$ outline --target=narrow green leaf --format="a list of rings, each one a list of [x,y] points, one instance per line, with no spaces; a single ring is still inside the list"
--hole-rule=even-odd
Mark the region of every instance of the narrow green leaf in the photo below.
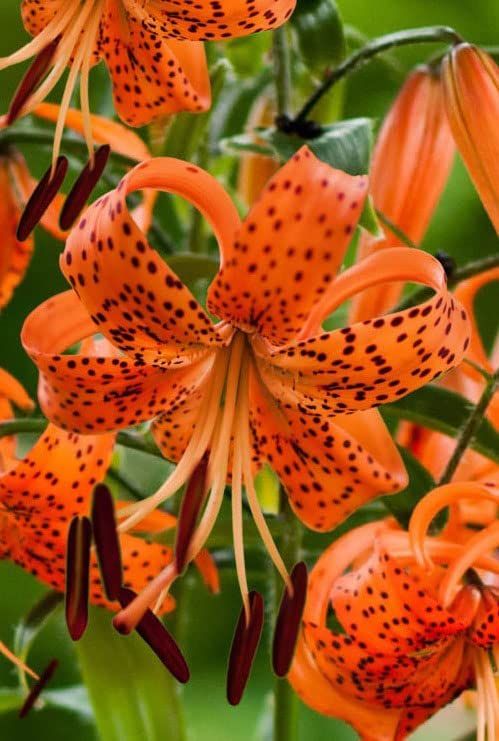
[[[301,55],[305,63],[314,73],[321,74],[326,68],[336,65],[344,56],[346,47],[342,21],[338,8],[334,0],[306,0],[306,2],[298,2],[296,9],[291,19],[291,27],[295,30]]]
[[[305,144],[311,149],[318,158],[334,167],[353,175],[364,174],[368,172],[372,143],[372,121],[368,118],[356,118],[346,120],[323,127],[323,132],[316,138],[305,140],[295,135],[289,135],[275,129],[269,129],[259,132],[259,136],[269,143],[282,160],[288,161],[298,149]]]
[[[395,402],[383,407],[383,413],[389,416],[408,420],[450,436],[455,437],[467,420],[473,408],[473,404],[463,397],[440,386],[429,385]],[[495,462],[499,464],[499,434],[493,427],[487,419],[483,419],[471,446],[475,450]]]
[[[101,741],[136,741],[143,738],[149,741],[183,741],[185,737],[175,682],[171,676],[144,642],[135,634],[125,637],[118,635],[112,627],[110,612],[95,607],[91,612],[90,624],[84,636],[76,645],[83,676],[91,701]]]
[[[400,492],[392,495],[382,497],[386,507],[403,528],[407,528],[413,511],[415,507],[423,496],[435,487],[435,481],[427,469],[407,450],[399,445],[399,451],[401,455],[409,477],[409,482],[407,488]]]
[[[22,661],[26,662],[31,645],[48,620],[53,616],[63,601],[63,594],[50,589],[34,605],[25,616],[22,617],[16,628],[14,638],[14,652]],[[18,674],[21,687],[26,688],[27,682],[25,674],[22,670],[18,670]]]
[[[372,197],[369,195],[365,202],[365,204],[359,220],[359,226],[362,227],[373,236],[379,237],[383,234],[373,202]]]

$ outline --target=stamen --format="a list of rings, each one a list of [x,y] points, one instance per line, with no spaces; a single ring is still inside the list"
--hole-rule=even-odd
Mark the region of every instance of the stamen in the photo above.
[[[248,624],[250,620],[250,608],[247,579],[246,575],[243,530],[242,507],[242,470],[241,451],[236,439],[234,443],[232,478],[232,497],[231,501],[232,517],[233,543],[237,576],[246,617],[246,623]]]
[[[87,200],[98,182],[107,163],[111,150],[110,146],[106,144],[99,147],[91,160],[89,160],[73,185],[70,192],[66,198],[60,216],[60,225],[61,229],[66,230],[70,229],[79,215]]]
[[[475,651],[473,654],[473,659],[475,674],[477,697],[477,733],[476,735],[477,741],[485,741],[486,716],[485,709],[485,704],[484,681],[482,674],[482,670],[479,652]]]
[[[30,711],[33,707],[41,693],[53,676],[58,666],[58,662],[55,658],[47,666],[36,683],[31,689],[22,706],[19,713],[19,718],[24,718]]]
[[[64,180],[68,166],[68,161],[65,156],[60,156],[57,161],[54,171],[51,166],[39,182],[30,197],[21,216],[17,230],[17,239],[22,242],[26,240],[39,222],[55,197]]]
[[[136,627],[150,606],[165,590],[169,589],[177,576],[175,565],[172,563],[167,566],[151,581],[147,585],[144,589],[119,612],[113,617],[113,624],[116,630],[123,634],[128,634]]]
[[[93,532],[100,570],[106,594],[110,600],[117,600],[122,583],[122,567],[120,543],[117,534],[113,498],[107,486],[100,484],[94,488],[91,517]]]
[[[150,647],[165,666],[179,682],[185,683],[189,680],[190,674],[188,666],[175,640],[166,629],[161,621],[148,609],[136,627],[137,632]],[[129,589],[123,588],[120,591],[120,604],[125,608],[138,598],[136,593]]]
[[[174,550],[176,570],[179,575],[183,573],[188,561],[187,556],[190,543],[196,524],[198,515],[205,497],[206,485],[206,477],[208,462],[208,456],[205,454],[201,461],[195,469],[188,483],[183,497],[177,524],[175,546]]]
[[[38,675],[27,665],[8,648],[4,643],[0,641],[0,653],[4,655],[8,660],[18,668],[33,678],[37,680],[39,679]]]
[[[227,699],[231,705],[238,705],[241,699],[248,680],[255,654],[260,640],[263,624],[264,610],[263,599],[259,593],[252,591],[249,595],[250,615],[247,621],[244,606],[241,611],[235,631],[229,657],[227,679]]]
[[[75,642],[81,638],[86,628],[88,619],[89,575],[90,551],[92,532],[91,521],[86,517],[74,517],[71,522],[68,535],[66,561],[66,604],[65,608],[66,622],[71,637]]]
[[[49,67],[61,38],[59,35],[45,47],[38,54],[22,79],[11,102],[7,115],[6,124],[10,125],[16,120],[24,105],[32,93],[46,73]]]
[[[289,671],[294,654],[306,598],[308,577],[306,566],[304,562],[298,562],[291,572],[291,578],[292,591],[285,587],[275,627],[272,658],[274,671],[278,677],[284,677]]]

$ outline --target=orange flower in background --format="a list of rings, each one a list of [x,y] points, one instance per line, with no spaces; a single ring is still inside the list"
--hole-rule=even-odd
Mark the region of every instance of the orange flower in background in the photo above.
[[[252,206],[263,190],[266,184],[279,168],[279,163],[271,157],[265,155],[252,153],[246,153],[241,156],[238,177],[238,194],[242,199],[244,204],[248,207]],[[252,108],[247,125],[247,131],[251,134],[256,127],[268,127],[273,124],[276,113],[272,98],[267,95],[262,95]],[[256,133],[253,137],[256,144],[260,143]]]
[[[487,212],[497,232],[499,231],[499,136],[497,125],[499,114],[499,70],[493,59],[483,51],[469,44],[459,44],[445,58],[442,64],[442,84],[446,109],[449,121],[456,144]]]
[[[85,134],[90,154],[93,150],[89,102],[89,75],[91,67],[103,59],[112,79],[115,108],[121,119],[129,125],[141,126],[160,116],[184,110],[195,112],[206,110],[211,102],[210,85],[203,41],[220,40],[243,36],[278,27],[291,15],[295,4],[294,0],[256,0],[248,4],[245,0],[221,0],[215,4],[206,0],[188,4],[182,11],[177,3],[134,0],[22,0],[21,9],[25,28],[35,38],[19,50],[0,60],[0,70],[35,57],[12,102],[9,113],[9,122],[34,110],[37,104],[46,99],[69,66],[69,72],[61,104],[54,141],[54,164],[57,159],[67,110],[80,73],[80,102],[85,124]]]
[[[432,491],[420,502],[412,517],[409,534],[401,530],[390,520],[369,524],[351,531],[330,546],[320,558],[311,573],[301,635],[289,680],[304,702],[319,712],[345,720],[367,741],[392,741],[405,738],[424,721],[468,688],[477,687],[478,737],[483,739],[486,724],[492,739],[499,720],[499,705],[489,652],[499,659],[499,562],[493,554],[499,542],[497,521],[479,532],[469,531],[467,542],[454,542],[443,533],[438,537],[426,536],[427,527],[440,509],[464,496],[499,502],[499,489],[495,485],[455,484]],[[343,632],[327,628],[331,610]],[[475,576],[472,585],[469,580],[470,568]]]
[[[176,469],[155,495],[122,511],[121,531],[127,530],[178,490],[208,452],[205,510],[189,545],[189,560],[200,552],[217,518],[230,469],[233,491],[234,542],[243,599],[247,600],[241,527],[241,488],[244,483],[253,516],[274,562],[287,582],[289,578],[261,513],[253,482],[254,472],[267,460],[281,478],[296,513],[307,525],[318,530],[331,529],[356,508],[377,495],[401,490],[408,481],[399,454],[375,407],[407,394],[458,363],[469,341],[466,313],[447,291],[442,266],[429,255],[401,247],[389,256],[386,250],[337,275],[360,214],[366,192],[367,180],[334,170],[303,148],[274,176],[242,224],[228,195],[210,175],[186,162],[161,158],[139,165],[111,192],[92,205],[71,233],[60,265],[75,290],[49,299],[27,318],[22,335],[23,345],[41,371],[39,397],[44,412],[57,424],[75,431],[96,434],[153,420],[152,432],[165,457],[179,462]],[[154,251],[127,211],[126,196],[142,187],[163,190],[185,196],[205,214],[217,235],[223,260],[208,293],[208,309],[222,321],[214,325],[198,302]],[[357,291],[390,280],[411,280],[432,286],[436,295],[422,306],[327,333],[321,329],[322,320]],[[65,349],[98,329],[123,353],[119,356],[60,355]],[[140,606],[151,604],[171,577],[171,571],[152,582]]]
[[[34,404],[20,383],[8,372],[0,367],[0,421],[4,422],[15,417],[13,405],[25,411],[30,411],[34,408]],[[16,446],[15,436],[0,437],[0,470],[6,470],[14,459]]]
[[[383,123],[378,137],[371,164],[370,189],[375,207],[416,244],[420,244],[447,181],[455,149],[445,110],[443,95],[439,79],[428,67],[418,67],[407,79]],[[359,321],[375,313],[380,313],[394,306],[400,296],[403,287],[399,284],[366,290],[352,302],[350,321]],[[386,248],[402,246],[401,240],[384,225],[384,236],[380,238],[366,232],[361,235],[357,255],[358,259],[362,259],[373,253]]]
[[[0,226],[3,237],[2,246],[0,250],[0,308],[4,307],[11,299],[15,289],[23,279],[30,262],[34,247],[34,239],[32,235],[23,241],[19,240],[17,233],[20,217],[36,183],[23,156],[13,148],[9,147],[0,154]],[[119,124],[98,116],[92,116],[92,125],[96,142],[110,146],[113,151],[138,162],[150,157],[147,147],[137,135]],[[69,233],[59,226],[60,215],[64,205],[65,198],[62,194],[58,194],[41,217],[41,226],[55,239],[63,241]],[[149,228],[155,199],[154,194],[146,193],[142,204],[137,207],[134,217],[145,231]],[[39,104],[34,113],[37,117],[49,121],[56,121],[60,110],[58,104]],[[69,109],[67,117],[67,127],[79,134],[83,134],[84,126],[82,114],[77,110]],[[0,129],[5,127],[5,116],[0,123]]]

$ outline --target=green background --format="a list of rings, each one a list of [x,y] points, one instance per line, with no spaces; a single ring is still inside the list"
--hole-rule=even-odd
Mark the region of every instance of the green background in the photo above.
[[[195,575],[190,576],[184,588],[182,613],[177,619],[176,629],[191,667],[193,677],[184,694],[189,737],[192,741],[263,740],[269,737],[272,678],[269,667],[268,636],[264,636],[252,678],[244,699],[239,708],[230,708],[223,699],[226,658],[239,606],[238,592],[232,570],[222,570],[222,594],[217,597],[208,595]],[[366,0],[344,0],[339,3],[345,21],[371,36],[420,25],[445,24],[453,26],[468,40],[483,44],[496,44],[499,25],[499,4],[493,0],[383,0],[375,4]],[[498,250],[495,235],[461,163],[456,161],[452,176],[424,243],[432,251],[442,250],[452,255],[460,263]],[[66,287],[58,269],[58,254],[62,246],[38,232],[36,252],[26,278],[0,317],[1,365],[15,374],[34,395],[36,386],[36,372],[20,346],[19,333],[25,315],[42,300]],[[59,709],[46,709],[19,722],[13,712],[0,715],[0,737],[22,739],[46,738],[90,741],[96,737],[92,721]],[[353,76],[346,90],[346,116],[382,116],[404,76],[388,72],[384,65],[375,63]],[[0,563],[0,639],[12,646],[13,626],[44,590],[34,579],[9,563]],[[56,618],[39,636],[30,655],[30,664],[39,668],[55,654],[61,659],[61,666],[54,684],[60,687],[78,683],[80,675],[76,655],[66,635],[61,618]],[[300,739],[307,740],[355,738],[354,734],[343,726],[301,707],[299,715]],[[8,54],[24,41],[25,36],[19,17],[19,3],[14,0],[3,0],[0,9],[0,54]],[[468,717],[454,714],[445,717],[433,731],[422,729],[418,735],[422,738],[457,739],[467,732]],[[0,110],[4,111],[19,79],[20,69],[14,68],[0,73]],[[425,58],[426,49],[416,47],[396,54],[404,70]],[[0,686],[15,686],[15,676],[7,663],[0,659]],[[261,566],[249,574],[254,586],[265,590]],[[33,168],[38,172],[48,157],[41,159],[35,151]],[[485,314],[492,297],[481,298]],[[493,325],[484,323],[485,332],[490,335]],[[139,461],[137,471],[145,467],[145,461]]]

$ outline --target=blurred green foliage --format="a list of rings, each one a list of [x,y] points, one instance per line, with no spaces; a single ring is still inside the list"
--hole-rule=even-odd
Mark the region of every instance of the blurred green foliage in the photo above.
[[[226,659],[240,603],[233,571],[222,570],[222,593],[217,598],[207,594],[196,575],[190,573],[182,586],[181,611],[169,618],[191,666],[193,680],[182,692],[190,741],[265,741],[269,737],[272,680],[268,651],[268,635],[264,636],[248,691],[239,709],[230,708],[225,701],[224,682]],[[396,29],[443,23],[454,27],[468,40],[484,45],[497,43],[499,4],[494,0],[382,0],[374,6],[367,0],[339,0],[338,4],[347,27],[347,39],[379,35]],[[497,239],[461,163],[456,161],[452,176],[424,244],[428,249],[446,251],[460,263],[497,251]],[[36,371],[19,344],[19,332],[26,314],[47,297],[67,287],[57,267],[61,246],[38,230],[35,255],[26,278],[0,317],[1,349],[0,364],[20,379],[34,396],[36,389]],[[254,98],[269,82],[268,57],[269,35],[229,43],[225,49],[233,67],[209,132],[209,146],[216,146],[218,137],[238,134]],[[387,61],[376,61],[354,75],[344,88],[344,117],[370,117],[380,120],[410,67],[435,50],[418,46],[391,53]],[[97,736],[92,722],[60,709],[45,709],[31,714],[22,724],[13,712],[0,715],[0,737],[21,740],[50,737],[54,741],[92,741]],[[0,639],[12,646],[15,624],[45,590],[34,579],[10,563],[0,563]],[[37,669],[55,655],[62,661],[54,685],[60,688],[81,682],[77,659],[59,613],[40,634],[28,658]],[[320,717],[301,705],[299,717],[300,739],[314,741],[328,737],[339,741],[356,737],[345,725]],[[26,37],[21,25],[18,0],[4,0],[0,5],[0,54],[7,54],[19,46]],[[444,725],[438,720],[435,732],[423,729],[417,734],[419,738],[455,739],[467,730],[468,716],[453,716]],[[108,83],[102,69],[94,72],[92,95],[100,112],[110,114]],[[4,111],[19,79],[22,69],[14,68],[0,73],[0,109]],[[135,486],[143,491],[152,489],[150,468],[136,459],[128,469]],[[481,315],[492,319],[483,323],[484,334],[489,341],[495,328],[491,290],[479,298]],[[267,564],[256,554],[254,567],[248,577],[255,587],[267,592]],[[224,154],[212,166],[229,183],[234,183],[235,163]],[[32,147],[28,157],[36,174],[47,166],[49,154]],[[15,686],[17,678],[9,665],[0,658],[0,687]],[[174,244],[183,239],[181,226],[169,233]],[[173,206],[164,199],[158,208],[160,216]],[[184,206],[175,207],[182,218],[187,214]],[[141,479],[142,470],[148,469],[149,482]],[[185,117],[179,130],[190,125]],[[298,0],[304,7],[310,0]],[[212,47],[211,58],[219,53]]]

